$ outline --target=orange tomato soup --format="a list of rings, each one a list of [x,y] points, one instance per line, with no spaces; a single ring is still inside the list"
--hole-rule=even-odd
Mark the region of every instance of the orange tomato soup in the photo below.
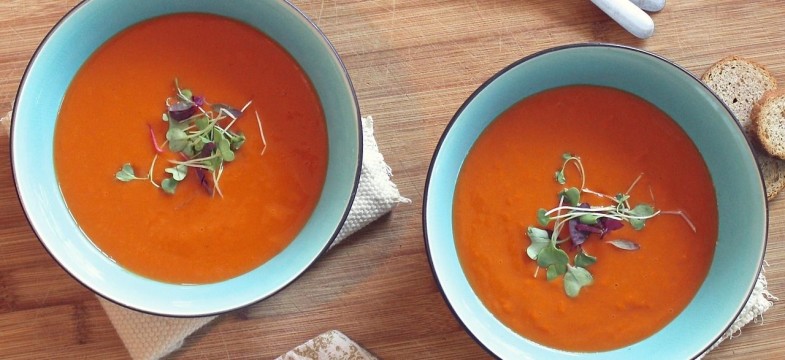
[[[257,30],[245,24],[221,17],[201,14],[177,14],[158,18],[135,25],[113,38],[95,53],[77,74],[65,96],[56,125],[55,142],[55,167],[64,198],[75,220],[97,247],[120,265],[143,276],[171,283],[195,284],[216,282],[240,275],[264,263],[282,250],[296,237],[315,207],[326,175],[327,161],[327,135],[323,112],[314,88],[295,60],[278,44]],[[146,176],[155,152],[148,126],[152,126],[159,144],[164,142],[168,124],[161,118],[166,109],[165,100],[175,93],[174,78],[179,78],[180,85],[206,97],[206,101],[229,104],[239,109],[250,100],[254,101],[247,112],[232,126],[232,130],[243,132],[247,140],[232,162],[226,164],[220,182],[223,197],[211,196],[200,184],[194,170],[178,186],[174,195],[168,195],[147,181],[120,182],[114,175],[128,161],[134,166],[137,176]],[[163,169],[172,165],[159,159],[153,177],[159,183],[164,177]],[[268,146],[262,155],[263,144],[254,111],[259,112]]]
[[[633,95],[614,89],[590,86],[569,86],[539,93],[516,104],[493,122],[474,144],[460,172],[454,201],[454,222],[455,240],[462,267],[473,289],[487,308],[503,323],[526,338],[547,346],[570,351],[589,352],[609,350],[626,346],[652,335],[676,317],[693,298],[707,274],[713,256],[718,230],[715,192],[709,172],[696,147],[676,123],[653,105]],[[648,203],[661,210],[683,210],[698,230],[693,232],[686,221],[677,215],[660,215],[647,221],[644,229],[635,232],[626,221],[622,229],[611,232],[602,240],[592,234],[583,248],[598,261],[589,267],[595,281],[573,298],[566,296],[561,277],[547,282],[545,269],[537,269],[536,262],[527,256],[526,249],[531,243],[526,234],[528,226],[540,227],[536,215],[539,208],[551,209],[558,205],[558,193],[566,186],[580,186],[580,177],[572,164],[566,169],[567,185],[559,185],[553,175],[562,165],[561,155],[568,152],[580,157],[585,168],[586,188],[613,196],[626,191],[639,175],[643,175],[630,194],[632,204]],[[637,251],[621,250],[605,242],[614,239],[633,240],[641,246]],[[597,206],[609,202],[585,193],[580,199]],[[560,245],[572,258],[575,254],[568,242]]]

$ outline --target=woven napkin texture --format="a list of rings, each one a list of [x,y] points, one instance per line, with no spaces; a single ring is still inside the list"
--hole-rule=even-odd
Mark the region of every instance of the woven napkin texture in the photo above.
[[[188,318],[169,318],[150,315],[129,310],[99,298],[102,305],[132,357],[136,359],[157,359],[166,355],[181,347],[184,339],[216,317]],[[380,152],[373,134],[373,121],[371,117],[363,118],[364,149],[362,173],[357,195],[347,220],[333,245],[374,220],[390,211],[398,203],[410,201],[400,195],[395,185],[390,179],[391,173]],[[747,323],[760,321],[763,315],[772,305],[772,301],[777,300],[767,289],[767,283],[763,268],[757,280],[753,292],[735,322],[707,352],[715,348],[723,341],[738,335]],[[330,346],[337,346],[344,350],[341,341],[348,340],[354,346],[358,346],[341,333],[337,332],[331,336],[320,335],[282,356],[282,359],[313,359],[342,358],[340,352],[329,352]],[[10,111],[7,116],[0,118],[0,126],[8,132],[10,125]],[[328,352],[296,352],[301,349],[315,346]],[[310,353],[316,357],[308,357]]]

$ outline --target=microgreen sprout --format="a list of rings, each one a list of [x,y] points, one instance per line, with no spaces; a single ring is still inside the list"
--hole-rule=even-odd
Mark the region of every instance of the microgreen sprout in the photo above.
[[[153,127],[148,124],[151,139],[155,153],[147,175],[143,177],[136,176],[133,166],[129,163],[124,164],[116,174],[117,179],[124,182],[135,180],[148,180],[156,187],[168,194],[174,194],[178,184],[186,179],[189,169],[194,169],[201,185],[212,195],[217,194],[224,197],[219,185],[225,164],[236,160],[236,153],[247,140],[243,133],[229,130],[243,115],[253,102],[249,100],[240,110],[225,104],[208,104],[203,96],[196,95],[189,89],[181,88],[178,79],[174,79],[175,95],[165,100],[166,110],[160,118],[169,125],[165,135],[166,141],[162,144],[158,143]],[[164,170],[166,176],[159,185],[153,178],[153,171],[160,154],[165,154],[164,147],[168,148],[169,152],[176,154],[182,160],[167,160],[173,165]],[[262,156],[267,145],[263,131],[261,121],[257,111],[256,116],[263,147]],[[224,127],[221,122],[229,122]],[[212,181],[208,181],[208,172]]]
[[[593,233],[602,239],[609,233],[623,227],[625,221],[635,230],[642,230],[648,220],[661,214],[680,215],[694,232],[696,228],[683,211],[661,211],[646,203],[641,203],[631,206],[631,192],[643,177],[642,173],[635,179],[625,193],[619,193],[613,196],[587,189],[585,171],[580,157],[567,153],[562,156],[563,162],[561,168],[555,172],[554,177],[559,184],[564,185],[568,182],[565,171],[570,164],[574,165],[580,176],[580,188],[574,187],[564,188],[558,195],[559,201],[558,206],[548,210],[543,208],[537,210],[536,219],[541,227],[529,226],[526,233],[531,243],[526,250],[526,255],[537,263],[536,278],[540,268],[546,269],[546,279],[550,281],[562,276],[565,293],[570,297],[577,297],[583,287],[591,285],[594,279],[588,269],[598,259],[587,253],[582,246]],[[639,250],[641,246],[634,241],[623,239],[604,241],[620,250],[633,251]],[[605,201],[604,205],[593,206],[581,199],[582,194],[591,194]],[[571,263],[567,252],[560,248],[566,243],[570,243],[577,253]],[[568,236],[561,237],[566,226]]]
[[[116,178],[121,181],[126,182],[137,180],[147,180],[147,177],[141,178],[136,176],[135,171],[133,167],[130,163],[125,163],[121,168],[116,174]]]

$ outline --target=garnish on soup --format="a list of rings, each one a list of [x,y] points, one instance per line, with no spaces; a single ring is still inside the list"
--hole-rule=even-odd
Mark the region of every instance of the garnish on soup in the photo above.
[[[564,292],[570,297],[576,297],[584,286],[592,285],[594,279],[588,268],[597,262],[597,258],[587,253],[582,245],[594,234],[603,240],[608,233],[622,228],[627,221],[633,229],[639,231],[643,229],[647,220],[661,214],[672,214],[681,216],[693,231],[697,230],[689,219],[682,211],[663,211],[655,209],[650,203],[640,203],[632,207],[630,193],[641,178],[642,174],[637,177],[626,191],[612,196],[586,188],[586,175],[580,157],[565,152],[562,166],[554,175],[555,180],[562,185],[568,183],[564,172],[569,164],[573,164],[580,175],[580,187],[565,188],[558,194],[559,202],[555,208],[548,210],[541,208],[537,211],[537,221],[543,228],[529,226],[527,232],[531,243],[525,251],[528,256],[537,262],[538,267],[535,276],[541,267],[546,269],[546,277],[549,282],[563,275]],[[626,239],[613,239],[605,242],[621,250],[634,251],[640,249],[640,245],[634,241]],[[604,205],[592,205],[580,197],[585,194],[591,194],[604,201]],[[571,264],[569,255],[560,247],[564,244],[570,244],[577,252]],[[566,226],[567,237],[560,238]],[[552,229],[546,227],[553,222]]]
[[[225,163],[235,161],[235,151],[240,150],[246,139],[242,132],[235,132],[231,130],[236,121],[242,117],[252,102],[248,101],[240,110],[222,103],[208,103],[203,96],[196,95],[189,89],[181,89],[179,83],[175,78],[176,96],[165,99],[167,111],[162,115],[162,120],[168,123],[168,130],[165,135],[166,139],[163,144],[159,145],[153,128],[148,124],[151,139],[156,153],[153,158],[146,176],[142,177],[137,176],[131,163],[125,163],[116,174],[117,179],[124,182],[136,180],[149,180],[151,184],[169,194],[174,194],[178,184],[185,179],[190,169],[193,169],[200,183],[211,195],[217,193],[222,197],[219,181],[223,173]],[[167,160],[172,166],[165,169],[166,176],[158,185],[153,176],[153,170],[160,155],[165,153],[167,143],[169,152],[178,156],[183,160]],[[258,113],[255,114],[263,144],[262,156],[267,145]],[[209,173],[210,181],[204,174]]]
[[[711,175],[700,153],[683,129],[664,112],[644,99],[620,90],[597,86],[579,85],[549,89],[530,96],[512,106],[492,121],[472,145],[462,165],[456,184],[452,216],[456,248],[462,269],[475,294],[496,318],[518,334],[545,346],[568,351],[591,352],[619,349],[651,336],[678,316],[694,297],[709,271],[718,237],[718,207]],[[617,206],[618,202],[583,191],[568,191],[572,187],[615,196],[619,191],[627,194],[625,209],[631,211],[641,203],[649,203],[658,215],[645,221],[643,231],[636,231],[629,221],[597,220],[598,224],[573,223],[578,231],[581,252],[572,243],[567,220],[558,238],[567,240],[553,246],[566,252],[568,265],[589,271],[594,280],[575,297],[565,296],[564,281],[578,274],[574,281],[581,280],[581,269],[546,282],[546,271],[525,254],[531,243],[525,234],[531,224],[545,232],[543,245],[549,245],[556,220],[552,219],[547,227],[538,224],[538,208],[559,206],[559,192],[565,195],[561,207],[586,202],[593,206]],[[565,150],[580,155],[586,185],[574,159],[563,170],[565,185],[553,180],[554,170],[561,170]],[[684,215],[665,209],[679,209],[689,216],[689,222],[665,214]],[[567,209],[548,214],[548,218],[568,214]],[[602,225],[608,228],[602,238]],[[578,194],[576,202],[568,198]]]

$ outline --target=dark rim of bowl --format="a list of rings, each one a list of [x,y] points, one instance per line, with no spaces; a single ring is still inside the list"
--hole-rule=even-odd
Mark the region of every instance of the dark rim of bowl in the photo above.
[[[740,123],[728,106],[705,84],[690,72],[674,62],[651,52],[628,46],[609,43],[591,42],[562,45],[542,50],[524,57],[508,65],[480,85],[467,99],[460,107],[447,125],[435,148],[426,178],[423,198],[422,215],[423,232],[426,251],[431,270],[444,300],[453,315],[468,334],[488,353],[500,359],[500,356],[482,342],[478,338],[459,316],[443,288],[432,259],[430,242],[428,236],[428,229],[427,206],[432,173],[442,145],[454,124],[470,102],[492,82],[520,64],[543,55],[567,49],[579,48],[598,47],[612,48],[635,52],[646,55],[668,64],[685,74],[704,88],[719,102],[734,121],[740,132],[743,133]],[[768,226],[769,222],[768,215],[769,210],[768,203],[765,199],[765,188],[762,174],[758,166],[758,173],[762,190],[766,217],[765,222],[763,250],[758,261],[758,270],[746,293],[749,300],[763,265],[766,246],[768,241]],[[704,347],[699,353],[692,356],[694,360],[708,351],[730,327],[743,309],[743,302],[733,317],[727,323],[711,342]],[[750,140],[745,135],[748,150],[754,159],[754,154]]]
[[[310,264],[298,272],[293,277],[276,289],[266,295],[246,303],[229,308],[206,313],[190,314],[185,315],[181,314],[172,315],[139,308],[109,297],[97,289],[89,286],[79,279],[54,256],[30,220],[24,200],[17,191],[17,197],[24,211],[23,212],[35,235],[48,253],[62,269],[83,286],[89,289],[96,294],[109,301],[129,309],[153,315],[180,318],[190,318],[219,315],[252,305],[268,298],[280,292],[296,280],[317,261],[322,257],[335,241],[348,216],[354,202],[357,192],[361,175],[363,154],[363,127],[356,92],[345,65],[334,46],[318,26],[301,10],[288,0],[280,0],[284,4],[290,7],[318,33],[325,45],[329,48],[339,65],[349,87],[354,108],[358,131],[358,156],[351,196],[337,225],[329,239]],[[67,12],[49,31],[37,47],[28,64],[22,77],[14,103],[19,104],[19,95],[25,86],[30,68],[37,60],[42,48],[66,20],[92,0],[83,0]],[[13,148],[17,110],[14,105],[12,117],[9,143],[12,173],[15,186],[19,187],[14,163]]]

